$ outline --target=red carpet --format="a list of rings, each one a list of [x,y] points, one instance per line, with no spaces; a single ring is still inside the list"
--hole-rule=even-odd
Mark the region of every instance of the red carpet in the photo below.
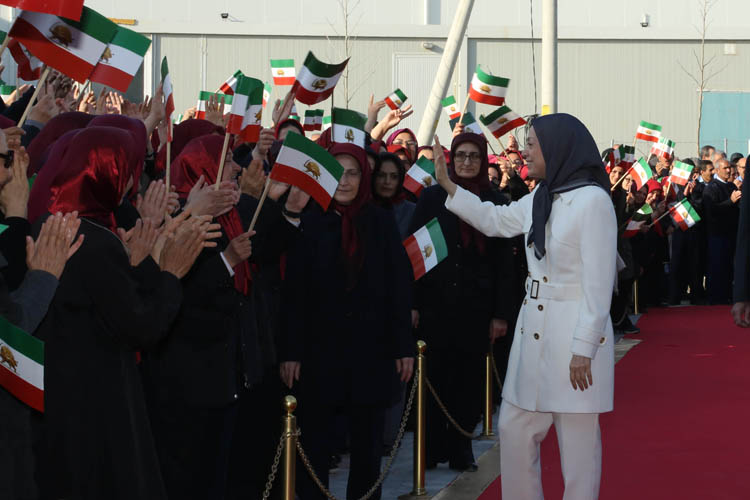
[[[600,500],[702,499],[711,500],[750,500],[750,331],[736,327],[731,320],[729,307],[687,307],[683,308],[652,309],[637,323],[643,333],[632,337],[643,340],[616,365],[615,412],[601,416],[604,454]],[[562,499],[563,487],[556,436],[553,427],[542,446],[543,482],[546,500]],[[501,499],[499,478],[481,495],[480,500]]]

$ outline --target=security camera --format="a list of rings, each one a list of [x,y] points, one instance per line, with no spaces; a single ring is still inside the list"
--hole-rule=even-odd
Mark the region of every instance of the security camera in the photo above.
[[[649,22],[649,16],[646,14],[644,14],[640,23],[640,25],[644,28],[648,27],[650,23]]]
[[[221,18],[226,20],[227,19],[229,18],[229,14],[228,12],[224,12],[220,14]]]

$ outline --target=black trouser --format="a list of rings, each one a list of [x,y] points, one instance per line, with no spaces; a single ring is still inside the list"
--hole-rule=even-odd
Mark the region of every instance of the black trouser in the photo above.
[[[687,286],[690,281],[690,270],[689,266],[690,250],[690,239],[687,232],[678,229],[674,231],[671,237],[671,254],[669,272],[669,289],[668,302],[671,304],[680,304]]]
[[[732,295],[732,282],[734,247],[734,243],[733,239],[722,235],[708,235],[708,260],[707,291],[709,303],[714,304],[730,304]]]
[[[705,231],[705,227],[694,227],[688,230],[690,250],[690,263],[689,267],[690,277],[690,299],[692,304],[698,304],[705,300],[706,292],[704,284],[704,277],[706,276],[707,242],[707,236]],[[703,224],[702,221],[697,224]]]
[[[429,379],[450,414],[465,431],[472,432],[480,419],[483,404],[485,353],[473,353],[438,348],[428,351],[426,372]],[[428,393],[426,397],[427,403],[426,426],[426,448],[428,461],[442,461],[446,459],[458,462],[473,461],[471,440],[459,433],[447,419],[432,395]]]
[[[350,467],[346,498],[350,500],[363,496],[374,484],[380,475],[385,409],[366,406],[350,406],[341,409],[348,419],[350,435]],[[337,408],[324,404],[311,404],[301,408],[299,424],[302,433],[301,443],[317,475],[327,488],[329,484],[329,458],[336,450],[334,440]],[[297,460],[297,494],[301,500],[314,500],[326,498],[310,478],[303,464]],[[371,498],[378,500],[381,494],[379,489]]]

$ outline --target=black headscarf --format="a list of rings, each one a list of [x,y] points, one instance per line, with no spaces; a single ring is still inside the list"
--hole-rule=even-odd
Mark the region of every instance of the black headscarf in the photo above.
[[[553,194],[567,192],[585,186],[599,186],[609,194],[610,182],[600,157],[595,141],[583,123],[571,115],[562,113],[541,116],[532,122],[546,165],[546,179],[538,181],[533,200],[532,225],[526,243],[533,244],[536,258],[540,260],[545,256],[545,227],[551,211]]]

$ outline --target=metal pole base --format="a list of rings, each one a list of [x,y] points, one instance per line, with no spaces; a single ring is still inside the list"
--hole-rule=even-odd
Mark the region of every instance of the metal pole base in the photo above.
[[[477,438],[477,440],[482,441],[495,441],[498,439],[497,435],[493,432],[491,432],[487,434],[484,433]]]
[[[431,498],[431,494],[430,496],[426,491],[426,490],[416,492],[412,492],[408,494],[402,495],[397,498],[400,500],[424,499],[426,499]]]

